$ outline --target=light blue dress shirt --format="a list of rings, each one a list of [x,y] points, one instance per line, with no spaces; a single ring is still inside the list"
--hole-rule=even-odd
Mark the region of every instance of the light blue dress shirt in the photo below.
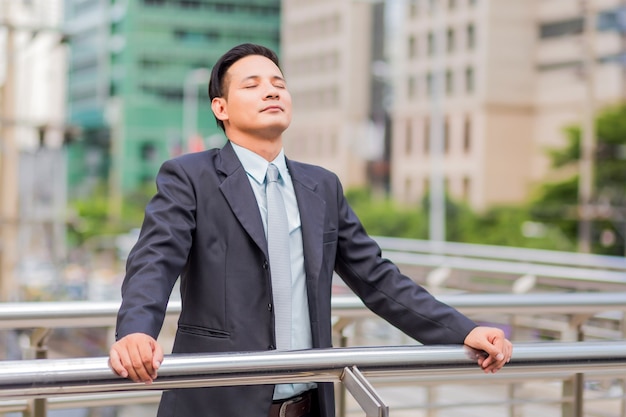
[[[288,218],[292,281],[292,332],[291,345],[293,350],[312,348],[312,341],[304,265],[304,258],[300,216],[293,184],[287,168],[284,152],[282,149],[278,156],[271,163],[277,166],[280,174],[279,183]],[[267,213],[265,183],[265,178],[269,162],[254,152],[235,144],[231,143],[236,154],[246,172],[257,201],[267,237]],[[312,388],[316,384],[281,384],[276,386],[274,393],[274,399],[282,399],[291,397]]]

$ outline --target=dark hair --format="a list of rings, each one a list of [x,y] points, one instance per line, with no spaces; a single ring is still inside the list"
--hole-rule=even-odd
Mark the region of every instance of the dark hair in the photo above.
[[[211,101],[217,97],[222,97],[226,94],[227,87],[225,80],[226,73],[231,66],[239,60],[251,55],[259,55],[268,58],[280,68],[279,60],[275,52],[266,47],[257,44],[245,43],[234,47],[224,54],[216,63],[212,69],[208,89],[209,97]],[[217,125],[224,131],[224,123],[216,117]]]

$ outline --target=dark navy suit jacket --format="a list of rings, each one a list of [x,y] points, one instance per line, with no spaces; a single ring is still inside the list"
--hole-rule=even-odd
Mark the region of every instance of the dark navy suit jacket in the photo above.
[[[123,299],[117,320],[117,338],[136,332],[143,332],[156,338],[162,326],[168,300],[175,282],[180,277],[182,308],[173,349],[173,353],[198,353],[272,350],[275,346],[271,290],[266,239],[258,205],[246,174],[231,145],[227,143],[224,148],[186,155],[164,162],[157,177],[157,193],[147,206],[139,239],[129,256],[122,291]],[[381,257],[380,248],[367,234],[344,198],[342,187],[336,175],[322,168],[287,160],[295,191],[301,219],[313,348],[331,347],[331,287],[333,272],[337,273],[370,309],[412,337],[426,344],[461,344],[475,324],[454,309],[437,301],[427,291],[399,272],[395,265]],[[159,410],[159,417],[266,417],[272,399],[273,385],[170,390],[164,393]],[[334,416],[333,384],[323,383],[319,385],[322,417]]]

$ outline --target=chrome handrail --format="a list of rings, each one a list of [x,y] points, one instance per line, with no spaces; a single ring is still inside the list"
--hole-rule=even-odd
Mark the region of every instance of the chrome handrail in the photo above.
[[[591,314],[619,310],[626,310],[626,292],[600,292],[596,293],[562,293],[502,294],[443,294],[436,296],[439,300],[456,308],[466,314],[488,313],[525,314],[571,313],[580,314]],[[120,305],[120,301],[93,302],[89,301],[71,301],[67,302],[36,302],[0,303],[0,329],[11,329],[45,327],[49,328],[60,327],[105,327],[113,325]],[[356,296],[333,296],[331,303],[333,314],[342,317],[364,317],[372,314]],[[170,318],[177,317],[181,309],[180,301],[171,301],[168,306],[167,314]]]
[[[0,362],[0,398],[12,399],[49,397],[89,393],[199,387],[308,382],[339,382],[346,367],[356,367],[369,378],[411,376],[423,381],[438,380],[444,373],[446,378],[470,376],[486,381],[497,376],[506,378],[518,373],[532,373],[534,378],[553,374],[570,375],[579,373],[622,376],[626,370],[626,341],[613,342],[533,343],[516,344],[513,359],[497,375],[483,375],[473,360],[475,353],[462,346],[412,346],[321,349],[300,351],[279,351],[215,354],[166,355],[159,372],[159,376],[152,384],[134,383],[115,375],[108,365],[107,358],[53,359],[10,361]]]
[[[384,251],[415,252],[430,254],[434,256],[441,255],[461,256],[470,258],[495,259],[527,263],[574,266],[590,268],[613,269],[626,271],[626,258],[621,256],[613,256],[549,250],[465,243],[459,242],[437,242],[434,246],[433,241],[414,239],[375,236],[374,238]]]

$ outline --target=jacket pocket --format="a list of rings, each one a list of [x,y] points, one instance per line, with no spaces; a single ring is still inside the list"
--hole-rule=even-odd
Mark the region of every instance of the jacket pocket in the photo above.
[[[230,333],[225,331],[207,328],[198,326],[179,324],[178,328],[181,333],[185,333],[193,335],[207,337],[224,339],[230,337]]]

